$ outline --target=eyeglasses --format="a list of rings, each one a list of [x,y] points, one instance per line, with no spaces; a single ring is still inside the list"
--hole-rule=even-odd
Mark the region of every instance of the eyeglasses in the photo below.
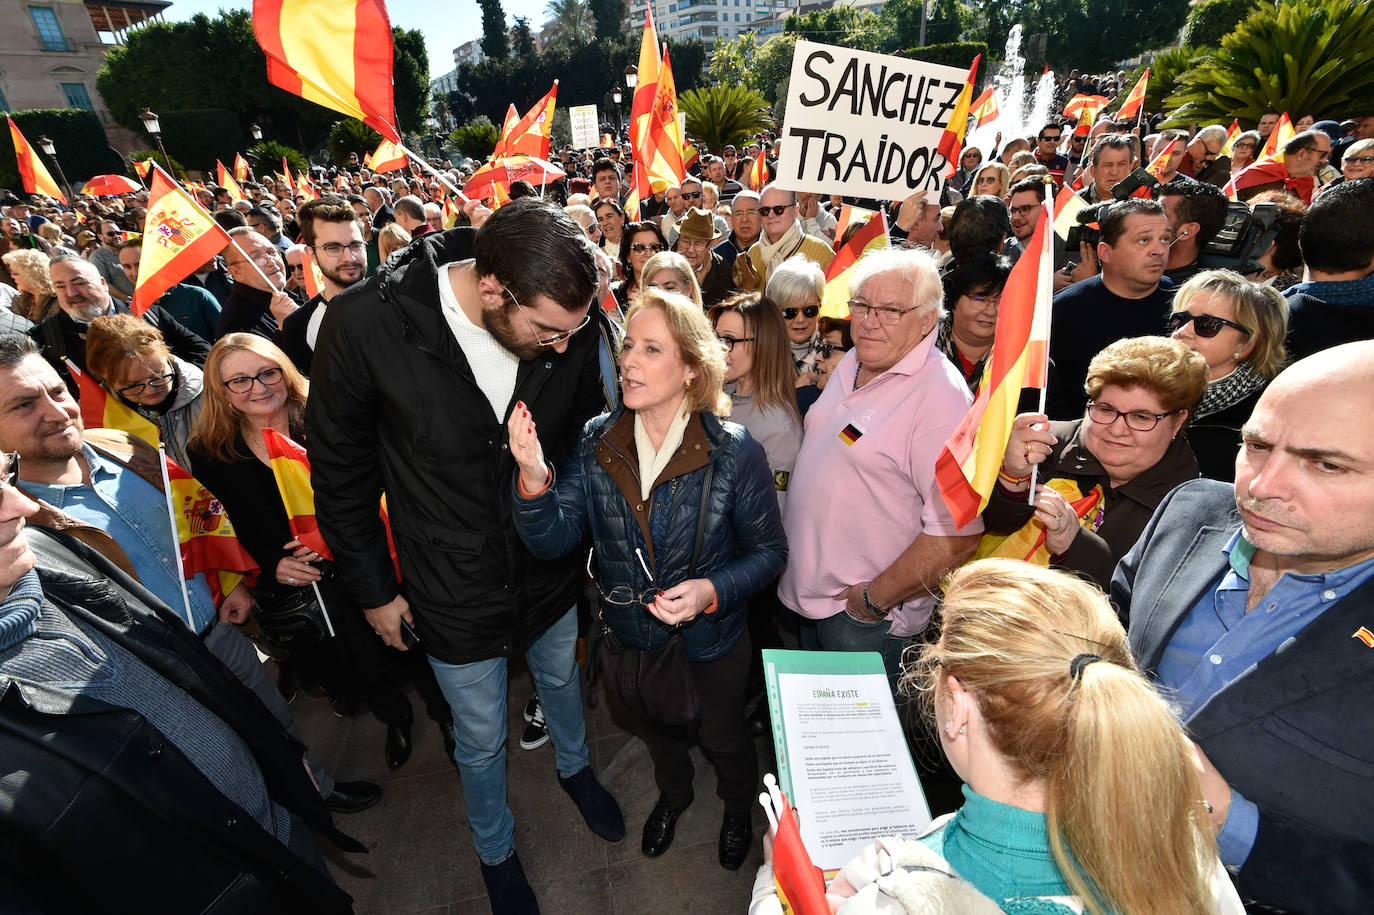
[[[515,303],[535,339],[538,346],[552,348],[568,340],[579,331],[586,327],[591,321],[590,309],[580,323],[568,331],[554,334],[548,337],[540,337],[531,320],[516,296],[507,286],[505,291]]]
[[[1374,163],[1374,156],[1348,156],[1342,160],[1346,164],[1356,163],[1365,164]]]
[[[1043,141],[1052,141],[1057,143],[1062,139],[1062,135],[1042,135],[1038,138]]]
[[[12,487],[17,487],[20,470],[20,455],[18,451],[0,454],[4,458],[5,468],[0,477],[0,484]]]
[[[727,352],[733,352],[735,345],[739,343],[752,342],[757,338],[751,337],[746,337],[738,338],[726,335],[721,335],[717,334],[718,338],[725,347]]]
[[[234,393],[241,394],[250,392],[256,383],[265,388],[271,387],[281,382],[283,375],[283,370],[275,366],[263,370],[253,376],[243,375],[227,379],[223,383],[227,389]]]
[[[288,268],[291,272],[302,271],[304,270],[304,265],[299,263],[294,264],[289,264]]]
[[[631,252],[635,254],[642,254],[647,251],[655,253],[661,252],[665,249],[663,245],[658,243],[637,243],[632,244],[630,247]]]
[[[759,212],[765,215],[783,216],[789,209],[797,205],[793,203],[794,204],[769,206],[761,206]]]
[[[1000,305],[1001,295],[990,296],[981,294],[967,296],[969,300],[980,306],[985,306],[989,304],[996,305]]]
[[[859,323],[864,323],[870,314],[874,314],[880,324],[891,326],[897,325],[905,314],[920,309],[919,305],[904,309],[885,306],[874,306],[857,299],[852,299],[847,303],[851,319]]]
[[[356,241],[347,244],[332,242],[312,247],[334,258],[340,257],[346,251],[358,257],[364,256],[366,249],[366,243],[362,241]]]
[[[1028,216],[1033,212],[1041,208],[1040,204],[1034,205],[1024,205],[1010,208],[1010,214],[1018,216]]]
[[[1147,411],[1136,411],[1122,412],[1108,405],[1089,402],[1087,409],[1088,418],[1096,424],[1110,426],[1120,417],[1124,418],[1126,426],[1132,430],[1142,432],[1152,431],[1162,419],[1180,411],[1176,410],[1158,414]]]
[[[241,266],[250,260],[262,267],[270,263],[275,262],[280,263],[282,258],[274,251],[267,250],[247,257],[243,260],[236,260],[233,262],[226,261],[226,267],[236,267]]]
[[[799,309],[795,307],[782,308],[782,315],[784,319],[790,321],[797,317],[799,312],[806,318],[813,318],[818,316],[819,312],[819,305],[809,305]]]
[[[826,342],[820,344],[817,348],[817,353],[821,359],[829,359],[835,352],[844,353],[849,351],[850,347],[844,345],[839,343]]]
[[[142,393],[146,389],[157,391],[169,388],[175,378],[175,373],[169,373],[153,377],[145,382],[136,383],[117,389],[116,393],[126,396],[134,396]]]
[[[1167,324],[1171,332],[1176,332],[1192,321],[1195,335],[1202,338],[1211,338],[1217,336],[1224,327],[1232,327],[1248,337],[1252,332],[1247,328],[1235,322],[1211,314],[1193,314],[1187,311],[1175,311],[1169,316]]]

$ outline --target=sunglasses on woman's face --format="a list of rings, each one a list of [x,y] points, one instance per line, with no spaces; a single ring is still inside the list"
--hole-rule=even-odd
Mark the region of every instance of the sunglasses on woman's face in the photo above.
[[[782,309],[782,314],[785,320],[791,321],[797,317],[799,312],[808,319],[817,317],[819,313],[819,305],[809,305],[800,309],[792,307]]]
[[[1247,336],[1251,334],[1250,330],[1242,325],[1217,316],[1206,314],[1195,315],[1186,311],[1175,311],[1169,316],[1168,325],[1171,332],[1175,332],[1192,322],[1195,334],[1201,338],[1211,338],[1217,336],[1224,327],[1232,327]]]
[[[652,243],[637,243],[631,244],[631,252],[635,254],[642,254],[646,252],[658,253],[664,251],[664,246],[656,242]]]
[[[819,345],[817,349],[818,355],[823,359],[828,359],[835,353],[843,353],[848,352],[850,348],[840,343],[825,342]]]

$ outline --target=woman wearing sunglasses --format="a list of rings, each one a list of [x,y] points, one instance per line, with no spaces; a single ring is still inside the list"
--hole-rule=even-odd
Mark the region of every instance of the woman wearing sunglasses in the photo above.
[[[1147,336],[1119,340],[1098,353],[1090,363],[1085,384],[1089,400],[1084,417],[1067,422],[1050,422],[1045,414],[1027,413],[1016,417],[997,482],[983,516],[986,533],[976,555],[1021,559],[1085,574],[1105,590],[1120,557],[1133,545],[1163,498],[1172,488],[1199,475],[1196,461],[1183,432],[1206,388],[1208,375],[1206,360],[1175,339]]]
[[[667,243],[657,223],[651,220],[628,223],[625,227],[619,254],[619,262],[623,279],[612,285],[612,293],[623,312],[636,300],[643,286],[643,269],[651,257],[668,249]]]
[[[1234,479],[1235,463],[1241,440],[1240,432],[1264,388],[1286,364],[1285,342],[1289,309],[1285,297],[1270,285],[1253,283],[1229,270],[1207,270],[1195,276],[1178,289],[1168,321],[1172,336],[1206,359],[1209,382],[1186,435],[1204,477],[1230,482]]]
[[[158,428],[169,457],[185,469],[191,471],[191,460],[187,447],[193,426],[202,409],[203,378],[201,369],[174,356],[167,346],[158,328],[129,314],[99,316],[90,323],[86,338],[86,360],[89,371],[115,398]]]
[[[818,345],[817,324],[825,283],[824,271],[818,264],[801,255],[795,255],[782,263],[769,274],[766,289],[766,298],[777,304],[785,323],[791,354],[798,376],[796,386],[815,385],[817,380],[815,373],[816,349]]]

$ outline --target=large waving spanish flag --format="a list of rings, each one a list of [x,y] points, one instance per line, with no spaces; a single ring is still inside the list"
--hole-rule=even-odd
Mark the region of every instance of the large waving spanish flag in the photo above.
[[[848,225],[868,213],[868,221],[853,234],[847,242],[840,244],[833,259],[826,271],[826,281],[822,298],[821,314],[828,317],[847,318],[850,293],[850,277],[859,260],[870,251],[890,247],[885,213],[864,210],[845,204],[838,219],[836,234],[837,242],[842,239]]]
[[[301,97],[363,121],[393,142],[402,143],[396,124],[393,94],[393,38],[384,0],[253,0],[253,23],[256,37],[267,58],[268,79],[272,84]]]
[[[69,360],[64,360],[70,373],[77,383],[79,394],[79,404],[83,425],[86,429],[105,428],[114,429],[129,433],[142,439],[154,448],[161,447],[161,433],[159,427],[109,393],[94,377],[80,369]]]
[[[24,137],[12,118],[7,118],[16,157],[18,170],[25,190],[30,193],[41,194],[66,204],[67,200],[33,148]]]
[[[192,196],[173,182],[161,168],[153,167],[139,269],[131,310],[136,315],[142,315],[165,292],[222,251],[231,242],[228,234]]]
[[[164,454],[166,460],[170,510],[176,525],[184,574],[187,580],[204,571],[217,605],[246,578],[251,585],[261,570],[240,542],[222,504],[192,475]]]
[[[1150,71],[1148,66],[1135,86],[1127,96],[1116,114],[1118,120],[1124,120],[1138,115],[1143,104],[1147,90]]]
[[[954,109],[951,113],[945,130],[935,150],[944,156],[949,166],[944,178],[951,178],[958,169],[960,156],[972,106],[974,85],[981,54],[974,57],[967,79],[956,100]]]
[[[528,155],[543,159],[548,158],[553,120],[559,81],[555,79],[551,89],[517,121],[504,129],[498,149],[499,155]]]
[[[937,485],[945,502],[960,528],[969,523],[986,507],[1004,457],[1023,387],[1045,387],[1053,268],[1051,215],[1042,212],[1030,245],[1013,269],[1004,288],[993,345],[975,402],[936,460]]]

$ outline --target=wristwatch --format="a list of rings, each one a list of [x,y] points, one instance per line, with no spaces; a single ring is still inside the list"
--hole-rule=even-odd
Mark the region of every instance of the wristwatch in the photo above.
[[[867,610],[881,619],[886,617],[892,608],[882,609],[873,604],[869,597],[869,585],[871,582],[863,587],[863,597]]]

